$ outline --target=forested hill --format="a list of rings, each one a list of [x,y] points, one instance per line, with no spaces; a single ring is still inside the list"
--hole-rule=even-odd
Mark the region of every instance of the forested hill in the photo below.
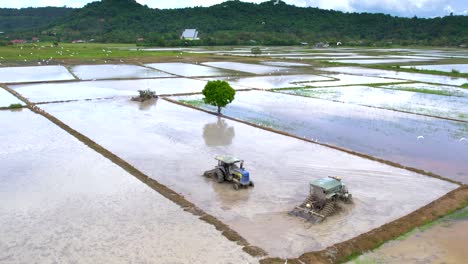
[[[381,14],[357,13],[346,13],[315,8],[304,8],[288,5],[280,1],[277,5],[275,0],[257,4],[234,1],[228,1],[214,6],[177,9],[152,9],[139,4],[133,0],[103,0],[91,3],[80,9],[67,9],[59,8],[33,29],[25,17],[32,17],[35,12],[44,12],[42,8],[16,10],[0,9],[0,30],[13,35],[42,34],[41,38],[54,37],[61,41],[81,39],[87,40],[92,39],[101,42],[134,42],[139,38],[144,38],[143,42],[159,45],[175,45],[187,43],[179,40],[180,33],[186,28],[195,28],[199,30],[201,40],[189,43],[203,45],[250,44],[255,43],[272,45],[324,42],[333,43],[339,41],[345,44],[379,45],[396,44],[404,45],[409,44],[447,46],[456,46],[468,43],[468,16],[451,16],[430,19],[416,18],[402,18]],[[11,17],[17,18],[15,27],[4,26]]]
[[[53,22],[57,21],[59,18],[64,17],[71,14],[74,10],[70,8],[58,7],[43,7],[39,8],[34,8],[12,9],[0,8],[0,32],[11,32],[20,31],[37,30],[49,26]]]

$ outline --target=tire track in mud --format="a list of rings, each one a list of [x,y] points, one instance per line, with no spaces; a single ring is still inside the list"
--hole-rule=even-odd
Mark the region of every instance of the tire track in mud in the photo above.
[[[37,106],[15,91],[8,87],[2,87],[25,103],[30,110],[37,114],[41,115],[56,125],[61,128],[84,144],[105,157],[148,186],[169,200],[175,203],[187,212],[199,217],[199,219],[215,227],[225,237],[229,240],[235,242],[242,247],[243,251],[254,257],[262,257],[267,256],[267,253],[262,249],[251,244],[234,230],[224,223],[213,216],[205,212],[194,204],[187,200],[185,197],[146,175],[127,162],[92,140],[64,123],[58,119]]]

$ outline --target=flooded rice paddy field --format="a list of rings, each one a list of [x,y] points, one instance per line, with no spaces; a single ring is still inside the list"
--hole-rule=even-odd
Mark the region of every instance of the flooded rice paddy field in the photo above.
[[[74,74],[81,80],[106,79],[121,78],[119,79],[130,78],[151,78],[168,77],[172,77],[172,75],[158,71],[154,69],[150,69],[145,67],[133,65],[116,64],[114,65],[85,65],[73,66],[71,69]]]
[[[361,76],[345,74],[327,74],[323,75],[333,79],[332,81],[312,82],[306,82],[300,83],[304,86],[320,87],[335,86],[357,85],[360,84],[377,84],[394,83],[398,83],[405,82],[405,80],[394,79],[388,78],[373,77],[365,76]]]
[[[338,146],[399,163],[405,165],[430,171],[458,181],[468,183],[468,140],[468,124],[464,123],[385,110],[356,105],[270,92],[250,91],[246,92],[238,92],[234,101],[223,110],[223,114],[249,122],[272,128],[320,142]],[[216,108],[201,103],[202,96],[195,95],[184,97],[174,97],[174,99],[199,102],[199,107],[216,112]],[[343,90],[352,87],[342,87]]]
[[[451,86],[440,85],[421,83],[402,83],[400,84],[387,84],[379,86],[379,88],[392,89],[407,91],[414,91],[418,92],[438,94],[450,96],[468,97],[468,89]]]
[[[457,49],[373,49],[351,48],[319,49],[304,47],[262,47],[263,54],[257,58],[239,58],[252,55],[249,47],[231,47],[170,49],[190,53],[226,55],[226,60],[197,63],[152,63],[144,65],[85,65],[70,67],[78,80],[64,66],[13,67],[0,68],[0,81],[35,103],[104,98],[112,99],[49,104],[40,106],[73,128],[86,135],[151,177],[166,185],[237,231],[252,244],[265,249],[270,256],[293,257],[346,240],[412,212],[458,186],[453,184],[256,128],[170,103],[160,99],[141,104],[129,100],[138,90],[150,89],[161,95],[200,93],[208,80],[221,79],[228,81],[235,89],[266,89],[295,88],[284,92],[319,97],[315,98],[260,91],[238,92],[233,103],[223,110],[226,115],[310,139],[360,152],[439,174],[467,184],[468,128],[465,123],[375,108],[386,107],[467,121],[466,101],[468,90],[459,87],[468,82],[468,78],[355,67],[324,67],[321,61],[373,63],[395,65],[427,64],[431,70],[442,70],[468,57],[468,52]],[[20,112],[0,110],[0,120],[7,128],[0,131],[0,199],[9,202],[0,204],[0,262],[50,261],[67,262],[79,258],[84,261],[143,262],[159,259],[165,262],[176,262],[182,258],[197,263],[224,262],[249,263],[256,262],[212,227],[187,213],[41,117],[23,108]],[[304,200],[308,190],[308,182],[312,179],[334,175],[343,177],[355,199],[354,203],[320,225],[312,225],[286,213]],[[232,154],[244,159],[256,186],[252,189],[235,192],[230,184],[219,184],[200,175],[217,164],[213,158],[217,154]],[[21,102],[0,88],[0,107]],[[465,257],[428,247],[437,259]],[[174,97],[180,100],[191,100],[204,109],[215,110],[200,103],[200,95]],[[444,243],[443,230],[437,230],[431,236]],[[385,253],[391,258],[405,262],[407,258]],[[38,84],[14,84],[20,82],[42,82]],[[230,56],[238,56],[235,63],[228,60]],[[60,83],[46,82],[73,80]]]
[[[447,72],[451,72],[456,71],[462,73],[468,73],[468,64],[444,64],[440,65],[423,65],[407,66],[403,66],[403,68],[413,68],[423,70],[431,70]]]
[[[468,258],[468,253],[465,248],[468,243],[468,217],[466,216],[467,208],[454,214],[464,214],[464,216],[454,219],[450,219],[451,215],[433,224],[411,232],[398,239],[386,243],[374,251],[367,253],[348,263],[383,263],[388,264],[411,263],[445,263],[450,264],[465,263]]]
[[[447,76],[425,74],[419,73],[414,73],[402,72],[387,70],[373,69],[357,67],[330,67],[328,68],[322,68],[321,70],[332,72],[337,72],[347,74],[352,74],[361,76],[382,77],[400,79],[411,81],[431,83],[459,86],[468,83],[468,79],[466,78],[451,77]]]
[[[271,256],[296,257],[306,251],[317,250],[350,238],[407,214],[434,200],[457,187],[457,185],[364,159],[324,147],[259,129],[240,123],[223,119],[203,112],[179,106],[160,99],[151,106],[143,109],[126,98],[112,100],[41,105],[47,111],[125,160],[146,174],[186,197],[207,212],[213,215],[230,226],[251,243],[265,249]],[[308,192],[308,184],[310,180],[333,175],[342,176],[355,197],[354,204],[343,209],[341,213],[330,218],[320,225],[313,225],[295,217],[290,216],[286,213],[303,201]],[[202,176],[204,171],[217,165],[213,157],[220,154],[232,154],[246,160],[245,164],[256,186],[248,190],[236,191],[228,184],[219,184]],[[426,193],[422,197],[414,193]]]
[[[157,261],[163,263],[179,263],[181,259],[196,263],[253,263],[258,262],[241,250],[241,246],[229,241],[214,227],[200,220],[148,187],[41,116],[35,114],[24,108],[21,112],[0,111],[0,168],[0,263],[70,263],[74,262],[89,263],[126,263],[130,262],[147,263]]]
[[[212,76],[222,76],[239,75],[239,72],[232,71],[228,71],[216,68],[200,65],[185,63],[154,63],[152,64],[146,64],[146,66],[157,69],[162,71],[181,76],[188,77],[194,77],[201,76],[199,77]]]
[[[362,105],[414,113],[454,119],[468,121],[468,98],[448,95],[442,95],[390,89],[377,88],[365,86],[348,86],[346,87],[336,87],[318,88],[291,90],[284,90],[283,93],[287,93],[341,102],[345,103]]]
[[[0,86],[0,107],[8,107],[13,104],[19,104],[24,105],[24,103],[8,92],[2,88]]]
[[[231,85],[245,88],[268,89],[289,88],[291,87],[300,88],[311,83],[320,82],[332,82],[336,80],[331,77],[322,76],[309,74],[309,75],[304,74],[302,75],[287,75],[267,76],[245,77],[234,77],[212,78],[207,78],[203,80],[209,80],[222,79],[227,81]]]
[[[286,74],[292,71],[292,69],[286,67],[272,66],[256,64],[245,63],[233,62],[204,62],[203,65],[224,69],[237,71],[249,73],[254,74],[271,74],[273,73],[278,74],[283,73],[281,74]]]
[[[134,96],[138,95],[138,90],[150,89],[154,91],[159,95],[165,95],[191,93],[200,93],[208,81],[202,80],[183,78],[161,78],[160,79],[126,80],[85,81],[85,82],[52,83],[33,84],[23,85],[10,85],[9,87],[21,94],[33,102],[47,102],[71,100],[76,100],[104,98],[119,96]],[[243,88],[234,85],[233,88]]]
[[[75,79],[65,67],[61,66],[27,66],[23,67],[0,67],[0,83],[14,83],[31,82],[50,81],[71,80]]]

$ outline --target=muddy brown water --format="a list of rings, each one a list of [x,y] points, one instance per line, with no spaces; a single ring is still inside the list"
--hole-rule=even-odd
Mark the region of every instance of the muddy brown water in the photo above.
[[[465,249],[468,244],[468,219],[456,220],[445,221],[434,226],[427,230],[414,232],[409,236],[403,239],[388,242],[376,250],[372,252],[360,256],[357,260],[349,263],[383,263],[388,264],[411,263],[439,263],[454,264],[465,263],[468,259],[468,251]]]
[[[242,247],[226,239],[215,227],[204,222],[163,197],[148,187],[41,116],[37,115],[26,109],[20,112],[0,111],[0,169],[0,263],[7,263],[164,263],[180,263],[189,261],[193,263],[255,263],[258,261],[242,251]]]
[[[214,116],[159,100],[151,106],[141,109],[140,105],[127,99],[117,99],[108,101],[92,102],[77,102],[42,106],[45,110],[130,163],[143,172],[181,194],[204,210],[226,223],[252,244],[265,249],[271,256],[296,257],[305,252],[319,249],[350,238],[407,214],[454,189],[457,185],[364,159],[327,148],[251,127],[243,124],[218,118]],[[286,213],[306,197],[310,180],[333,175],[342,176],[356,199],[354,204],[344,208],[342,212],[319,225],[313,225],[298,218],[290,216]],[[243,158],[256,186],[248,190],[235,191],[230,184],[219,184],[202,176],[204,171],[213,168],[216,163],[213,157],[219,154],[231,154]]]

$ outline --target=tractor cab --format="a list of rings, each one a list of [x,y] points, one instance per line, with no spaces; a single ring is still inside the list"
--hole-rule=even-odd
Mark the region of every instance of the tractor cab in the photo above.
[[[321,178],[310,182],[310,195],[315,197],[320,200],[327,200],[332,198],[337,195],[343,196],[347,196],[348,192],[346,186],[342,183],[341,178],[337,177],[332,177],[330,176],[326,178]]]
[[[243,165],[244,161],[239,159],[232,156],[216,156],[215,159],[219,162],[215,169],[204,172],[205,176],[209,176],[211,175],[217,179],[219,183],[226,181],[233,182],[234,186],[234,189],[238,190],[240,186],[241,187],[253,186],[253,182],[250,179],[250,175],[248,171],[244,169]]]
[[[309,195],[301,205],[295,207],[289,214],[302,217],[312,222],[318,222],[322,221],[327,217],[331,215],[340,208],[339,202],[342,201],[346,203],[351,202],[352,196],[348,191],[345,185],[344,185],[339,177],[327,177],[314,180],[309,183],[310,188]]]

